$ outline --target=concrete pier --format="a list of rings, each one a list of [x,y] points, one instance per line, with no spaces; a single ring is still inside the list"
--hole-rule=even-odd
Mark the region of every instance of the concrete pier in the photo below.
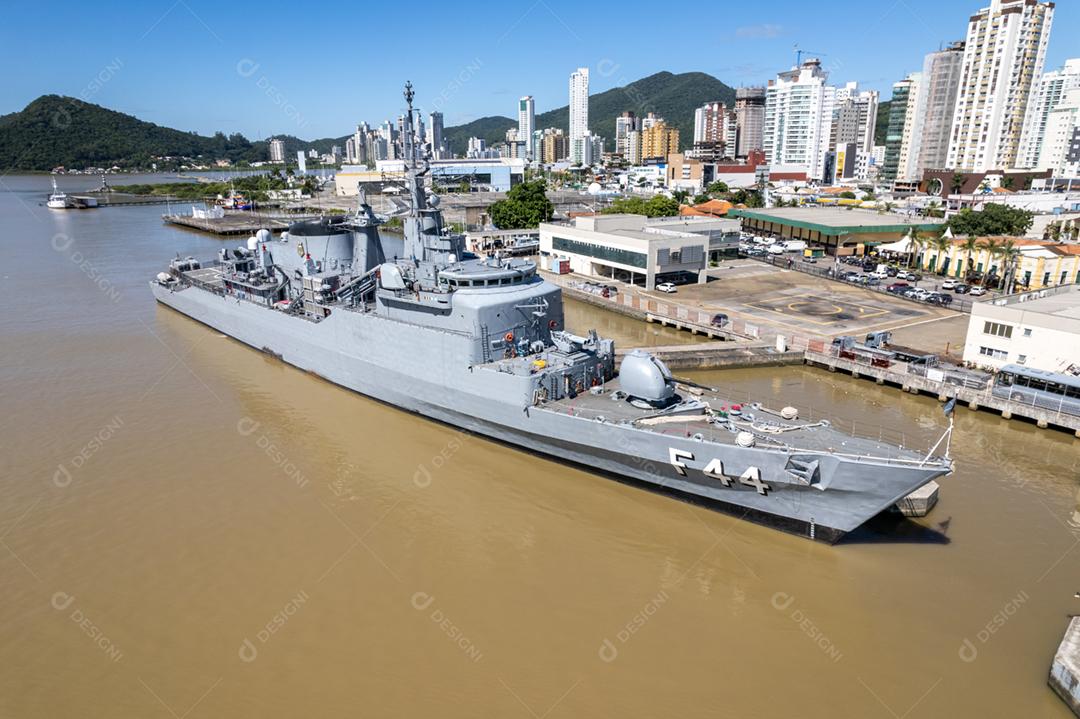
[[[999,412],[1003,419],[1026,418],[1044,429],[1052,427],[1067,430],[1080,438],[1080,416],[1041,407],[1000,397],[984,389],[974,389],[957,385],[947,385],[945,390],[942,383],[924,376],[901,371],[894,367],[879,367],[836,356],[827,352],[819,352],[808,349],[805,354],[807,364],[826,368],[830,371],[843,370],[858,378],[873,378],[914,394],[926,393],[942,401],[954,396],[958,402],[967,403],[970,408]]]
[[[1050,669],[1049,685],[1079,718],[1080,716],[1080,617],[1073,617],[1059,646]]]
[[[727,342],[713,342],[697,344],[642,348],[661,360],[672,370],[699,369],[728,369],[763,366],[775,366],[803,364],[803,351],[777,352],[774,347],[758,344],[752,345]],[[622,357],[632,349],[616,349],[616,361],[620,362]]]
[[[894,510],[908,517],[924,517],[931,511],[938,501],[940,486],[937,482],[932,481],[908,495],[894,506]]]

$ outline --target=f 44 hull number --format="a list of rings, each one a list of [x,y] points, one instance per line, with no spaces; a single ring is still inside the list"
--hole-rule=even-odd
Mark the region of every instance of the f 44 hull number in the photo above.
[[[767,495],[770,490],[770,486],[762,481],[760,469],[754,466],[748,467],[745,471],[738,475],[726,473],[721,459],[713,458],[701,471],[705,476],[718,481],[725,487],[731,488],[734,482],[753,488],[761,495]],[[695,460],[693,453],[669,447],[669,462],[678,474],[686,477],[687,471],[686,462]]]

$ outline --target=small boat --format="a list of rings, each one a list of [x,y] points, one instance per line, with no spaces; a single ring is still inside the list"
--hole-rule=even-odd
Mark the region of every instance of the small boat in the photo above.
[[[53,191],[49,196],[46,205],[48,208],[55,209],[67,209],[68,206],[67,195],[58,189],[55,177],[53,175],[52,180]]]

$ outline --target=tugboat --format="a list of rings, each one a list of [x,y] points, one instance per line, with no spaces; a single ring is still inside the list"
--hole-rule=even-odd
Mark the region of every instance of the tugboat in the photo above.
[[[404,227],[404,245],[399,251],[377,229],[386,220],[375,215],[362,192],[352,215],[297,222],[277,240],[265,229],[236,250],[222,249],[214,262],[178,257],[149,284],[157,301],[244,343],[337,384],[411,412],[615,478],[695,501],[749,520],[822,541],[833,542],[924,485],[952,470],[946,435],[926,454],[841,432],[826,420],[799,421],[795,408],[770,409],[759,404],[738,405],[718,393],[675,378],[660,360],[640,350],[629,353],[616,371],[614,343],[592,331],[578,336],[565,329],[561,288],[543,280],[532,260],[478,256],[465,251],[465,238],[445,226],[438,197],[425,189],[423,179],[429,169],[414,136],[411,82],[406,84],[403,144],[406,169],[398,212]],[[944,456],[933,455],[944,442]]]

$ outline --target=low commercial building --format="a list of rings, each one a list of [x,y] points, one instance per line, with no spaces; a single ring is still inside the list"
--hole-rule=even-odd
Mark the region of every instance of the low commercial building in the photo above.
[[[525,159],[517,158],[497,158],[488,158],[434,160],[430,162],[430,180],[433,185],[454,189],[466,182],[472,191],[506,192],[524,180]],[[400,160],[383,160],[376,162],[376,168],[371,170],[364,166],[344,166],[336,173],[335,182],[338,196],[356,196],[361,185],[368,191],[379,192],[386,186],[400,181],[404,176],[404,163]]]
[[[925,270],[960,279],[981,279],[985,277],[1005,277],[1004,261],[994,248],[1009,240],[1019,250],[1014,277],[1017,289],[1034,290],[1061,285],[1080,283],[1080,244],[1069,244],[1023,238],[996,238],[976,238],[974,249],[967,249],[967,239],[955,238],[947,249],[941,250],[930,246],[923,251],[920,266]]]
[[[1080,370],[1080,286],[1073,285],[1055,289],[1009,296],[990,302],[981,302],[973,304],[963,355],[964,360],[978,366],[998,369],[1010,363],[1050,372],[1063,372]]]
[[[651,290],[668,275],[695,274],[700,284],[705,282],[711,230],[723,230],[718,226],[696,225],[701,232],[685,231],[692,225],[687,218],[668,218],[658,224],[641,215],[610,214],[575,217],[571,225],[540,223],[540,252],[542,264],[548,267],[554,258],[568,259],[572,272],[588,276],[620,280],[634,283],[643,282],[646,289]],[[719,223],[725,221],[705,219],[705,223]]]
[[[914,228],[917,232],[940,234],[943,229],[941,220],[921,218],[914,222],[911,218],[865,210],[843,209],[836,207],[799,207],[763,209],[731,209],[727,216],[741,219],[744,231],[785,239],[800,239],[820,246],[830,255],[863,255],[876,246],[898,241]]]

